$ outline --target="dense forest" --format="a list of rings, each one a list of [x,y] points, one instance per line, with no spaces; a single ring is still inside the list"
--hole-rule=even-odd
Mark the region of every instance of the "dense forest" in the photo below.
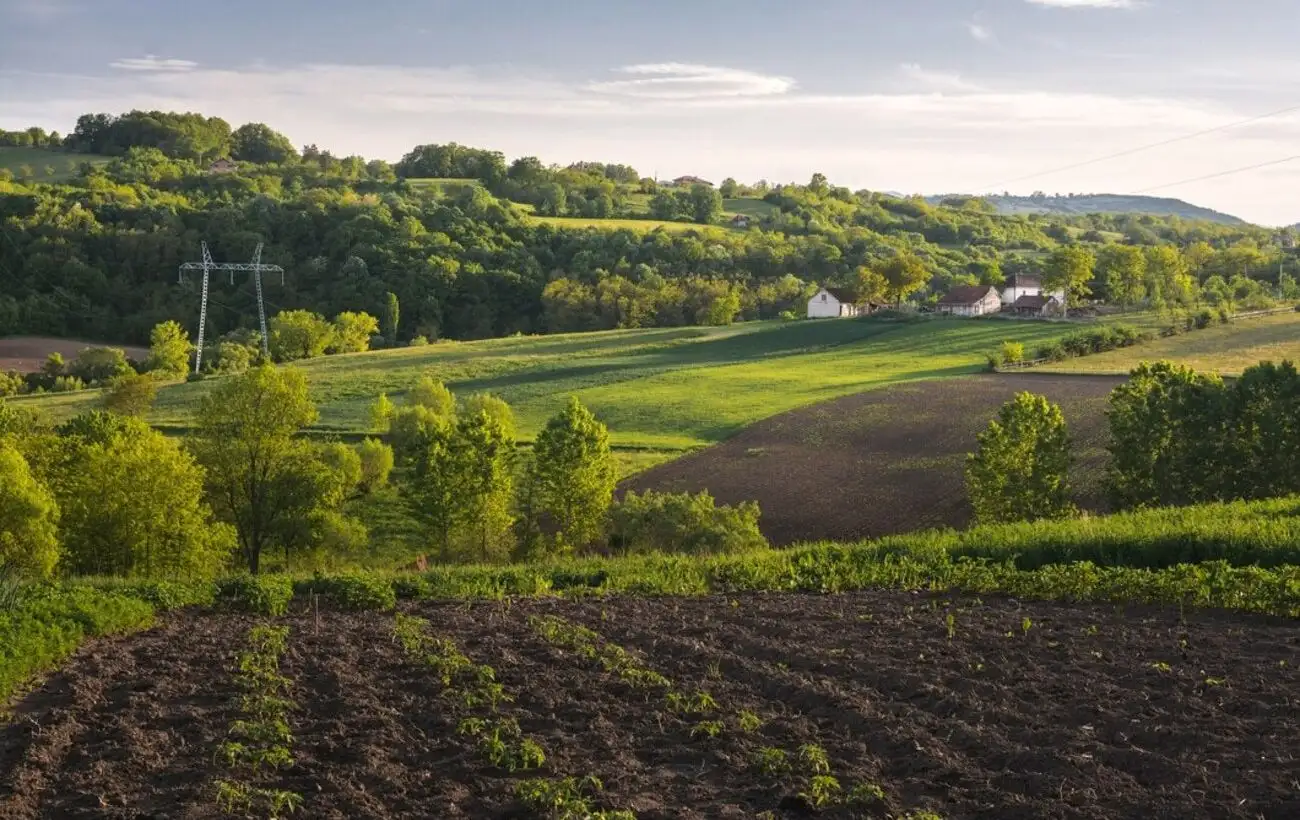
[[[264,241],[263,261],[284,266],[286,277],[266,284],[270,311],[308,309],[328,316],[354,310],[382,316],[392,292],[400,303],[399,341],[418,337],[463,339],[565,330],[727,322],[801,312],[806,295],[819,284],[858,285],[867,271],[906,270],[916,281],[891,295],[925,304],[956,284],[999,283],[1009,274],[1037,271],[1048,254],[1075,245],[1103,258],[1106,245],[1170,246],[1183,254],[1194,277],[1250,277],[1271,286],[1298,266],[1291,244],[1271,229],[1140,215],[1000,216],[988,201],[955,196],[939,204],[834,186],[819,173],[805,184],[662,185],[625,165],[589,161],[565,167],[454,144],[418,145],[395,164],[295,145],[263,123],[239,126],[201,115],[135,111],[119,116],[87,114],[65,136],[36,129],[0,133],[0,145],[49,153],[48,166],[0,167],[0,336],[24,332],[144,343],[155,324],[174,318],[192,329],[197,323],[197,282],[178,282],[178,265],[198,258],[201,240],[209,244],[217,261],[244,261]],[[214,282],[210,337],[256,325],[253,290],[246,278]],[[609,218],[657,219],[690,224],[629,228],[597,222]],[[740,203],[755,206],[748,229],[729,222]],[[1106,278],[1099,273],[1092,294],[1106,297]],[[234,169],[211,165],[228,157]]]

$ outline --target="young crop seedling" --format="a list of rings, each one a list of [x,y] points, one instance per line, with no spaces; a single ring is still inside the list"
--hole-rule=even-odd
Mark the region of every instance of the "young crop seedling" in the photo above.
[[[782,749],[774,747],[767,747],[758,750],[754,756],[754,766],[763,774],[769,776],[778,776],[791,771],[791,765],[786,752]]]
[[[756,732],[763,724],[762,719],[754,713],[747,710],[741,710],[737,715],[737,724],[742,732]]]
[[[715,738],[722,734],[725,727],[722,721],[700,721],[690,730],[691,737],[702,737]]]
[[[835,804],[839,799],[842,792],[842,787],[837,779],[828,775],[818,775],[811,778],[806,792],[801,792],[800,796],[810,805],[815,808],[821,808]]]
[[[814,744],[805,744],[800,747],[798,752],[799,760],[804,769],[815,775],[828,775],[831,770],[829,758],[826,752],[821,746]]]
[[[635,820],[635,813],[624,810],[596,810],[592,808],[590,795],[600,792],[604,787],[598,778],[590,775],[580,779],[570,777],[559,779],[532,779],[519,782],[515,791],[516,798],[528,809],[543,817],[553,820]]]

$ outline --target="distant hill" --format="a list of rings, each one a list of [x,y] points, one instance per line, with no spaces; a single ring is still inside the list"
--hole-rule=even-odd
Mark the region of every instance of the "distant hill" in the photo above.
[[[1034,197],[1028,196],[988,196],[982,197],[995,206],[1000,213],[1009,215],[1031,213],[1042,213],[1066,216],[1093,213],[1125,213],[1148,214],[1155,216],[1176,216],[1188,219],[1206,220],[1229,225],[1245,225],[1245,221],[1237,217],[1194,205],[1178,199],[1118,194],[1092,194],[1090,195]],[[951,195],[926,196],[928,203],[937,204]]]

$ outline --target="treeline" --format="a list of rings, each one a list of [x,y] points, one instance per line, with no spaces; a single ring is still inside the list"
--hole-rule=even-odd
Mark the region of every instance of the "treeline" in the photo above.
[[[663,190],[628,166],[600,163],[548,166],[529,156],[508,163],[499,153],[454,145],[421,145],[395,165],[358,156],[340,157],[311,145],[296,150],[287,138],[259,122],[238,127],[196,114],[135,111],[119,116],[85,115],[61,142],[67,150],[107,153],[116,159],[104,165],[82,164],[66,185],[14,180],[0,169],[0,334],[35,333],[142,342],[155,324],[168,319],[197,324],[197,284],[177,285],[174,272],[207,240],[220,262],[246,259],[259,241],[265,243],[264,259],[287,269],[285,284],[268,280],[266,294],[274,310],[308,310],[329,317],[348,310],[381,316],[389,292],[400,298],[404,315],[399,342],[418,337],[467,339],[609,324],[607,308],[598,319],[552,327],[546,289],[559,279],[593,290],[617,276],[644,291],[690,280],[726,283],[740,295],[739,318],[766,315],[760,290],[789,276],[811,285],[873,286],[893,271],[905,281],[893,294],[924,305],[958,284],[998,284],[1014,273],[1048,273],[1065,261],[1074,293],[1126,303],[1176,304],[1189,282],[1242,306],[1293,287],[1294,259],[1264,228],[1136,217],[1145,249],[1111,242],[1118,217],[1098,218],[1097,227],[1035,217],[1003,217],[974,206],[948,207],[835,186],[818,174],[805,184],[704,187]],[[542,213],[590,216],[618,215],[713,221],[723,194],[761,196],[771,207],[748,231],[612,231],[563,229],[534,221],[513,203],[531,204]],[[211,321],[217,335],[255,325],[255,300],[246,279],[213,283]],[[233,173],[208,173],[208,162],[218,154],[239,160]],[[473,184],[444,187],[411,182],[426,175],[468,180]],[[53,136],[19,130],[9,137],[54,145]],[[652,312],[674,323],[687,308]],[[650,313],[638,307],[620,314],[641,322]],[[1133,250],[1143,253],[1142,271],[1134,272]]]
[[[457,400],[442,384],[427,376],[412,387],[399,407],[382,395],[374,408],[375,427],[387,432],[388,443],[375,436],[357,445],[313,441],[297,435],[318,418],[301,371],[262,364],[223,379],[202,400],[190,435],[184,440],[164,436],[144,423],[153,393],[132,404],[105,396],[105,406],[52,428],[30,412],[0,402],[0,576],[16,571],[31,577],[87,575],[139,578],[210,578],[238,570],[304,569],[361,563],[373,547],[363,517],[371,501],[394,483],[399,503],[420,527],[412,539],[440,563],[524,561],[585,552],[733,552],[765,546],[755,504],[719,508],[708,495],[631,494],[614,503],[615,468],[605,427],[574,399],[549,422],[528,452],[517,447],[513,415],[505,401],[484,394]]]
[[[1211,502],[1265,499],[1300,494],[1300,374],[1291,362],[1261,362],[1230,382],[1168,362],[1144,363],[1131,372],[1129,380],[1111,392],[1107,414],[1110,436],[1105,485],[1112,504],[1119,510],[1180,506]],[[968,456],[965,483],[978,522],[1001,523],[1072,517],[1077,512],[1072,504],[1068,473],[1073,460],[1072,445],[1061,409],[1045,398],[1025,392],[1006,404],[979,439],[977,451]]]

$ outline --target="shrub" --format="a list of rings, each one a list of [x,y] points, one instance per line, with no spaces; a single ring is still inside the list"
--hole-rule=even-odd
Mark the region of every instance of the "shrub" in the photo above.
[[[358,573],[349,573],[335,576],[319,576],[303,585],[303,591],[310,591],[324,596],[342,609],[354,611],[386,611],[395,608],[397,596],[392,584],[386,579],[380,576]]]
[[[1036,352],[1036,358],[1057,362],[1065,360],[1068,356],[1065,347],[1059,342],[1054,342],[1040,346]]]
[[[293,582],[289,577],[274,575],[260,575],[233,578],[218,582],[216,599],[218,603],[233,610],[273,616],[283,615],[287,611],[294,592]]]
[[[68,375],[73,376],[86,383],[95,384],[105,384],[118,377],[133,375],[135,371],[128,362],[124,351],[118,348],[104,347],[93,347],[82,350],[67,369]]]
[[[1194,322],[1196,329],[1204,329],[1210,326],[1215,320],[1215,315],[1209,308],[1200,310],[1195,316]]]
[[[427,346],[429,342],[428,338],[423,335],[416,335],[410,340],[409,345],[411,347],[420,347]]]
[[[157,393],[157,382],[149,376],[132,374],[113,379],[103,396],[103,406],[107,411],[123,415],[141,417],[147,415],[154,403]]]
[[[778,317],[782,322],[791,322],[799,319],[799,315],[792,310],[781,311]]]
[[[712,496],[705,491],[695,495],[648,491],[644,494],[630,492],[610,509],[610,545],[613,550],[624,553],[658,552],[692,554],[727,554],[763,548],[768,545],[758,528],[760,511],[756,502],[747,502],[734,506],[717,506]]]
[[[999,354],[1002,363],[1007,364],[1019,363],[1024,360],[1024,344],[1012,341],[1004,341],[1001,346]]]
[[[51,392],[73,392],[83,390],[87,387],[82,379],[75,376],[67,376],[61,375],[55,377],[50,388]]]
[[[250,369],[257,353],[255,349],[244,344],[231,341],[223,341],[218,346],[216,352],[215,372],[225,375],[240,374]]]

